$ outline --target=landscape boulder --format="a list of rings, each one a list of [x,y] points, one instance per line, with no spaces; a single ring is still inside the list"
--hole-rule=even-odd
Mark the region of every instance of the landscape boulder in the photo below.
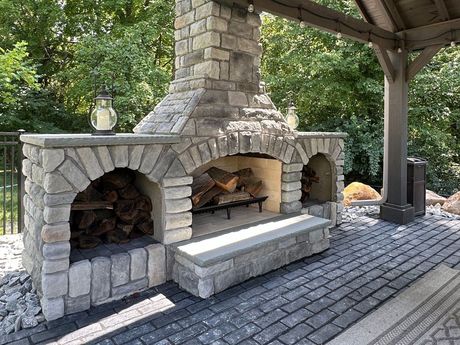
[[[460,215],[460,192],[457,192],[457,193],[451,196],[447,199],[443,205],[442,209],[447,212],[458,215]]]
[[[365,184],[358,182],[353,182],[346,187],[343,192],[344,196],[344,206],[351,206],[352,201],[364,200],[368,200],[379,199],[381,196],[376,190],[369,186]]]
[[[442,206],[445,202],[447,199],[444,197],[439,195],[432,191],[427,189],[426,192],[426,205],[429,206],[434,206],[439,203]]]

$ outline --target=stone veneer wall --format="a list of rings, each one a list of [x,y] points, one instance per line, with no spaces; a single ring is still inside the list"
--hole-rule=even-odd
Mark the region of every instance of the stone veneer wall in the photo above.
[[[234,257],[206,266],[198,265],[190,260],[179,251],[175,251],[175,263],[173,271],[173,278],[181,287],[195,295],[203,298],[207,298],[212,295],[220,292],[236,284],[240,283],[249,279],[269,272],[305,257],[319,253],[329,248],[329,239],[330,235],[328,226],[305,233],[260,245],[252,251],[244,253],[240,253]]]
[[[215,137],[179,138],[180,137],[135,134],[110,137],[96,137],[89,135],[24,135],[20,138],[25,142],[23,151],[26,158],[23,163],[23,172],[26,177],[24,202],[25,210],[24,249],[23,260],[24,266],[31,275],[40,294],[45,315],[49,320],[64,315],[78,305],[88,305],[88,284],[77,293],[71,293],[72,271],[81,270],[80,275],[89,271],[89,263],[80,264],[71,270],[69,265],[70,245],[70,231],[69,220],[71,204],[77,193],[87,188],[91,181],[116,168],[130,168],[144,174],[149,181],[159,185],[163,205],[160,223],[156,225],[154,237],[162,246],[189,239],[192,235],[191,193],[192,173],[195,169],[213,160],[230,155],[250,152],[267,154],[282,162],[280,213],[296,213],[301,211],[301,169],[316,152],[323,153],[335,165],[337,194],[332,201],[337,211],[336,223],[341,223],[340,210],[343,187],[343,133],[298,133],[294,136],[253,133],[249,135],[237,132]],[[166,255],[166,258],[148,261],[146,274],[161,274],[154,271],[163,269],[154,262],[166,262],[166,279],[170,279],[173,260],[166,251],[154,248],[139,256],[145,257]],[[109,266],[115,264],[115,258],[104,258],[91,261],[92,277],[98,277],[99,267],[105,267],[106,275]],[[97,304],[117,294],[112,291],[109,297],[106,293],[92,300]],[[131,252],[131,272],[135,270],[136,254]],[[90,281],[90,289],[97,289],[97,278]],[[149,276],[149,286],[161,282]],[[130,276],[130,282],[138,282],[140,275]],[[81,303],[71,299],[78,295]]]
[[[259,42],[261,19],[258,13],[249,13],[247,9],[235,6],[230,7],[211,0],[176,0],[175,37],[175,79],[170,85],[169,94],[133,129],[137,133],[175,134],[183,136],[216,136],[236,131],[255,132],[262,132],[274,134],[293,133],[260,84],[260,63],[262,48]]]

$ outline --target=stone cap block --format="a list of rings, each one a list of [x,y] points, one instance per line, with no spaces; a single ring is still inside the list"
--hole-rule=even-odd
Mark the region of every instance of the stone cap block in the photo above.
[[[342,132],[297,132],[297,137],[298,139],[319,138],[347,138],[349,134]]]
[[[102,145],[109,146],[130,144],[131,145],[164,144],[172,144],[180,142],[180,137],[173,135],[143,134],[126,134],[122,133],[111,136],[100,136],[88,134],[27,134],[20,137],[22,142],[42,147],[69,147],[92,146],[98,146]]]
[[[206,267],[247,253],[261,247],[293,237],[331,226],[332,221],[308,215],[296,215],[286,215],[270,219],[269,223],[264,221],[254,224],[236,227],[219,233],[220,234],[213,234],[171,245],[172,249],[182,256],[188,259],[197,265]]]

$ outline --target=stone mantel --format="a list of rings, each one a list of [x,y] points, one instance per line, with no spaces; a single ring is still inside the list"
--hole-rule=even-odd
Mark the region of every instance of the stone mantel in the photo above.
[[[26,134],[21,136],[21,141],[33,145],[45,148],[62,147],[100,146],[133,145],[166,144],[175,144],[181,141],[180,137],[175,135],[137,134],[127,133],[125,134],[118,134],[110,136],[104,135],[80,134]]]

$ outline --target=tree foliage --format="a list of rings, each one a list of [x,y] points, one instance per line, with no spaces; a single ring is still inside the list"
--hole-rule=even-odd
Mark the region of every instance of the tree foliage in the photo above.
[[[46,129],[56,131],[60,130],[84,132],[90,130],[87,119],[95,91],[105,85],[115,94],[115,106],[119,116],[119,131],[129,131],[165,95],[171,74],[173,54],[173,2],[166,0],[74,0],[67,1],[43,0],[24,0],[20,1],[0,0],[0,39],[5,47],[11,47],[18,41],[27,41],[30,58],[37,66],[40,84],[46,92],[39,93],[37,103],[30,107],[20,107],[15,111],[20,120],[28,121],[29,111],[39,111],[53,114],[58,108],[61,118]],[[30,131],[40,131],[45,128],[33,125],[26,128]],[[46,98],[49,104],[49,109],[43,109]]]

